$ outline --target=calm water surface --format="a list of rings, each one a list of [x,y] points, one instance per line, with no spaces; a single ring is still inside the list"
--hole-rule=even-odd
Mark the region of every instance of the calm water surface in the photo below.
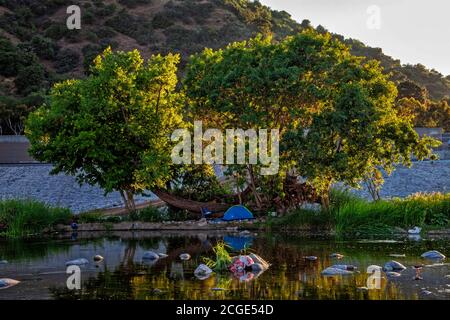
[[[34,241],[0,241],[0,260],[7,260],[8,264],[0,264],[0,278],[10,278],[22,281],[18,285],[0,291],[0,299],[224,299],[441,299],[450,299],[450,267],[447,263],[436,264],[421,259],[420,255],[427,250],[438,250],[449,256],[450,240],[419,240],[400,239],[386,241],[346,240],[300,237],[292,234],[184,233],[151,232],[131,233],[93,234],[80,234],[75,238]],[[237,254],[244,245],[270,262],[270,269],[259,275],[247,274],[243,279],[228,273],[218,275],[214,274],[206,280],[200,280],[195,277],[194,270],[203,261],[203,257],[212,257],[211,246],[220,240],[226,240]],[[393,258],[408,267],[399,277],[391,279],[383,275],[380,289],[368,290],[360,289],[367,286],[367,267],[371,265],[381,265]],[[84,257],[90,261],[88,265],[81,267],[82,287],[80,291],[69,291],[66,286],[67,277],[65,261]],[[360,271],[351,276],[324,277],[320,274],[323,269],[334,264],[355,264]],[[142,255],[147,249],[169,254],[167,258],[151,263],[142,260]],[[425,264],[422,274],[423,280],[413,281],[415,264]],[[181,261],[178,256],[186,251],[193,257],[188,261]],[[330,254],[337,252],[346,256],[341,260],[330,259]],[[94,263],[93,256],[99,254],[106,259],[101,263]],[[317,261],[309,262],[303,258],[311,255],[319,257]],[[406,256],[392,258],[391,254]]]

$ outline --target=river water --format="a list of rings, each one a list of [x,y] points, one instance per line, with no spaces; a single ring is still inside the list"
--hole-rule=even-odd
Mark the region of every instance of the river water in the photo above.
[[[0,278],[11,278],[22,282],[12,287],[0,290],[0,299],[209,299],[288,299],[292,300],[307,299],[396,299],[450,299],[450,265],[423,260],[420,255],[427,250],[438,250],[448,256],[450,241],[425,239],[343,240],[333,238],[305,237],[282,233],[232,233],[140,232],[100,234],[88,233],[38,241],[0,240],[0,261],[6,259],[8,263],[0,263]],[[211,246],[223,239],[237,255],[243,247],[248,252],[255,252],[271,263],[270,269],[261,274],[234,275],[230,273],[214,274],[203,280],[197,279],[193,272],[205,257],[213,257]],[[371,265],[383,266],[389,260],[396,260],[407,267],[399,277],[392,278],[383,273],[378,281],[368,283],[367,267]],[[85,257],[90,263],[81,267],[81,290],[69,290],[67,286],[66,261]],[[359,267],[353,275],[326,277],[321,275],[322,270],[334,264],[350,264]],[[143,253],[149,250],[168,254],[168,257],[152,262],[142,260]],[[414,280],[415,271],[414,266],[423,263],[422,280]],[[180,253],[189,253],[192,258],[186,262],[179,259]],[[345,256],[340,261],[329,257],[333,253],[340,253]],[[92,260],[95,255],[103,255],[104,261],[98,264]],[[304,256],[317,256],[317,261],[307,261]]]

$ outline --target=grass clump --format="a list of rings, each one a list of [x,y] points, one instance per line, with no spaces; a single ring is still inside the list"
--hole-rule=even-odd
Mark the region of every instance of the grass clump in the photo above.
[[[55,208],[43,203],[31,200],[5,200],[0,202],[0,235],[10,238],[14,238],[27,237],[41,233],[58,224],[65,224],[71,222],[72,214],[69,209],[61,208]]]
[[[207,257],[203,258],[205,264],[210,268],[218,272],[224,271],[228,270],[228,267],[232,261],[232,259],[230,255],[227,250],[228,245],[224,242],[219,240],[213,248],[213,251],[215,255],[215,260],[208,258]]]

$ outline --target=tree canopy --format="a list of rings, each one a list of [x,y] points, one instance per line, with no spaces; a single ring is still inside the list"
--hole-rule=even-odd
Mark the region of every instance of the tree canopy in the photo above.
[[[107,49],[96,58],[91,70],[92,74],[84,80],[69,80],[56,84],[52,90],[49,103],[44,105],[31,114],[27,122],[26,133],[32,145],[30,152],[37,160],[54,164],[53,173],[63,172],[76,176],[80,183],[98,184],[107,192],[120,191],[128,207],[133,208],[134,204],[133,195],[149,189],[164,185],[169,178],[170,157],[172,146],[170,136],[173,130],[182,126],[181,122],[179,94],[175,92],[177,81],[176,73],[179,56],[170,54],[153,56],[145,63],[138,51],[113,53],[111,49]]]

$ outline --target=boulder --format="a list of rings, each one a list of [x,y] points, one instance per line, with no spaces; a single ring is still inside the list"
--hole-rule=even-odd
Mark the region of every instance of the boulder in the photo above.
[[[429,251],[422,254],[421,257],[426,259],[433,260],[443,260],[447,257],[438,251],[434,250],[431,251]]]
[[[156,260],[160,258],[158,254],[152,251],[148,251],[144,253],[142,259],[147,260]]]
[[[406,267],[400,263],[396,261],[392,260],[392,261],[387,262],[384,266],[383,270],[386,271],[402,271],[406,269]]]
[[[179,257],[180,259],[185,261],[190,259],[192,257],[187,253],[183,253],[182,255],[181,253]]]
[[[66,266],[77,265],[84,265],[89,264],[89,261],[87,259],[83,258],[78,258],[80,259],[77,259],[66,262]]]
[[[9,288],[16,285],[20,283],[20,281],[15,280],[7,278],[4,278],[0,279],[0,289],[4,289]]]
[[[352,271],[344,270],[339,268],[329,267],[325,269],[320,273],[324,276],[328,276],[345,275],[352,275],[353,273]]]

